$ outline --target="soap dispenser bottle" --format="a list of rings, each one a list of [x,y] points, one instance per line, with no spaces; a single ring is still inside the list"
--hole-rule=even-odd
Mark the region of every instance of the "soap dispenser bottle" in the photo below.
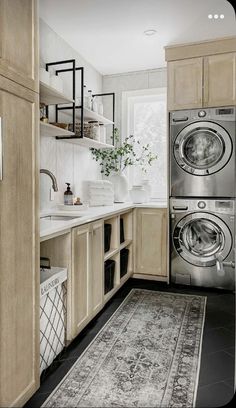
[[[66,183],[67,185],[67,189],[64,194],[64,204],[67,205],[73,205],[73,193],[70,188],[70,183]]]

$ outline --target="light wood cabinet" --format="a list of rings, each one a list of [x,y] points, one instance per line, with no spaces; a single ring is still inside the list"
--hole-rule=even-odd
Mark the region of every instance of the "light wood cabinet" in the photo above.
[[[0,74],[28,88],[38,92],[39,85],[38,82],[38,25],[38,4],[37,0],[0,0]]]
[[[92,253],[90,254],[92,259],[91,262],[90,287],[90,312],[93,316],[100,310],[103,304],[104,280],[104,258],[103,254],[104,252],[104,248],[103,221],[98,221],[100,222],[93,223],[91,227],[92,231],[92,237],[91,249]]]
[[[168,63],[168,106],[169,110],[175,110],[197,108],[202,106],[203,92],[202,84],[203,72],[203,58],[192,58],[188,59],[179,61],[172,61]]]
[[[2,125],[3,157],[3,176],[0,184],[0,314],[0,407],[22,406],[39,387],[39,256],[38,197],[38,125],[39,121],[38,114],[39,107],[37,94],[0,75],[0,114]]]
[[[228,53],[224,54],[216,55],[209,56],[204,58],[204,96],[203,107],[208,107],[234,105],[236,104],[236,53]]]
[[[103,221],[89,224],[73,229],[72,242],[72,281],[71,285],[72,289],[72,336],[75,337],[85,326],[103,305]]]
[[[134,273],[146,276],[148,275],[156,277],[167,278],[167,209],[138,208],[134,211],[136,212],[135,219],[135,266]]]
[[[236,37],[226,39],[208,41],[200,43],[177,45],[170,47],[166,47],[166,55],[168,74],[168,110],[175,110],[210,107],[236,105]]]

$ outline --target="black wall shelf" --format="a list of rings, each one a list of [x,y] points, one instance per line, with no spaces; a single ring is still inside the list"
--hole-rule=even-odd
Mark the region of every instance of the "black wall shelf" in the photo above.
[[[84,136],[84,116],[86,108],[84,106],[84,67],[76,67],[76,62],[75,58],[70,60],[67,60],[51,62],[46,64],[46,70],[48,71],[50,67],[54,67],[60,65],[66,64],[70,64],[70,68],[66,68],[60,69],[55,70],[55,74],[58,75],[67,72],[72,72],[72,96],[73,102],[71,106],[58,106],[58,104],[55,105],[56,109],[56,113],[55,117],[57,123],[58,121],[58,116],[60,111],[67,111],[72,110],[72,130],[75,134],[76,110],[80,110],[80,114],[81,132],[80,136],[76,135],[70,136],[69,137],[63,136],[57,136],[56,139],[82,139]],[[101,93],[97,94],[93,94],[92,97],[112,97],[112,109],[113,119],[111,123],[113,123],[112,142],[114,146],[115,114],[115,93]],[[76,106],[76,72],[80,72],[80,90],[81,104]],[[48,106],[47,108],[47,116],[48,114]]]

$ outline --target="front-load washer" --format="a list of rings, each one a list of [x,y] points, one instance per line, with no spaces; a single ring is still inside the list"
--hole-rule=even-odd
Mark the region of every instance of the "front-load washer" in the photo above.
[[[221,288],[230,290],[234,290],[235,286],[235,276],[234,217],[235,201],[231,199],[172,199],[170,201],[170,223],[171,255],[170,259],[171,279],[172,283],[186,284],[195,286]]]
[[[220,108],[215,108],[199,109],[170,112],[170,196],[175,197],[223,197],[234,198],[236,189],[235,184],[235,165],[236,111],[236,107],[224,107]]]

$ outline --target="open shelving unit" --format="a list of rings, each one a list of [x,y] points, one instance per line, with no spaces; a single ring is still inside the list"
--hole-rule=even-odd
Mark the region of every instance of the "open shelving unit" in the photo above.
[[[84,122],[96,121],[100,124],[113,126],[113,136],[114,134],[115,106],[115,94],[113,93],[93,94],[97,97],[112,96],[113,102],[113,121],[91,110],[87,109],[84,105],[84,67],[76,67],[76,62],[74,58],[70,60],[66,60],[47,63],[46,68],[47,72],[52,67],[60,65],[64,66],[70,63],[70,68],[56,69],[54,74],[59,75],[66,72],[70,72],[72,75],[72,98],[67,97],[57,90],[50,86],[40,81],[40,102],[45,104],[47,107],[47,116],[49,106],[55,105],[55,122],[58,122],[59,112],[71,116],[72,131],[66,130],[49,123],[40,122],[40,134],[44,136],[53,137],[59,140],[89,148],[109,149],[114,148],[114,136],[113,139],[113,144],[104,143],[84,136]],[[76,105],[76,72],[80,72],[80,93],[81,105]],[[81,124],[81,134],[78,136],[75,132],[75,126],[76,118]]]
[[[65,136],[69,137],[74,135],[74,133],[59,127],[51,124],[40,121],[40,134],[41,136],[52,137]]]
[[[108,223],[112,225],[111,237],[110,250],[104,253],[104,262],[110,259],[116,262],[114,278],[114,287],[108,293],[104,294],[104,298],[105,304],[114,294],[129,278],[133,272],[133,211],[129,210],[117,216],[110,217],[103,222]],[[129,249],[129,254],[127,272],[124,276],[120,277],[120,251],[125,248]],[[124,234],[125,240],[121,244],[120,239],[120,221],[121,217],[123,220],[124,230]],[[104,271],[105,274],[105,268]]]

